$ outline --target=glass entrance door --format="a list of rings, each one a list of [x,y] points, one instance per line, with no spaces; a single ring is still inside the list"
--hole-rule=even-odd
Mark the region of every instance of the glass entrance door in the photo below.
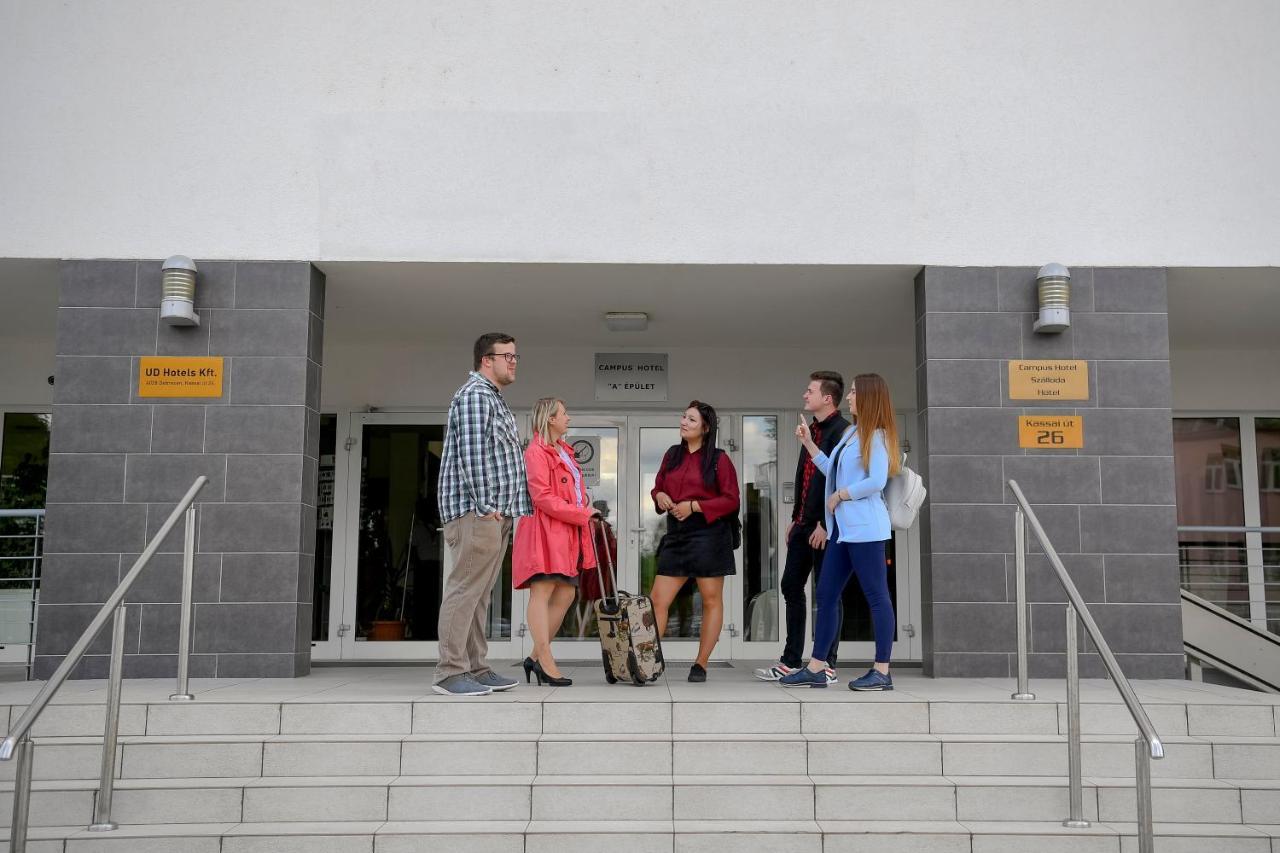
[[[731,434],[742,497],[741,516],[743,531],[738,583],[735,594],[727,603],[726,614],[730,618],[735,657],[756,660],[772,660],[778,657],[784,639],[785,623],[780,590],[785,528],[784,512],[788,521],[790,506],[782,504],[778,463],[779,447],[779,417],[774,414],[761,415],[745,414],[734,418]]]
[[[651,495],[664,455],[671,446],[679,443],[679,412],[661,416],[635,416],[630,418],[631,451],[630,456],[632,502],[628,543],[634,556],[634,587],[646,594],[650,594],[657,572],[657,556],[658,546],[667,528],[667,516],[656,511]],[[703,608],[702,598],[694,580],[686,583],[670,608],[666,632],[662,641],[664,656],[670,661],[692,661],[697,655]],[[722,629],[713,656],[717,661],[733,657],[731,633],[737,633],[732,621],[733,603],[739,596],[739,574],[725,579],[725,612]],[[722,416],[722,436],[729,420]],[[740,552],[735,552],[735,560],[740,561]]]
[[[438,616],[442,591],[451,567],[437,502],[437,489],[445,428],[445,414],[358,413],[351,416],[350,471],[345,566],[347,574],[339,633],[343,659],[436,659],[438,652]],[[515,657],[521,642],[513,635],[510,553],[493,590],[488,620],[489,655],[495,658]]]
[[[667,415],[574,415],[568,440],[581,460],[598,452],[599,470],[590,462],[583,463],[593,501],[604,517],[607,540],[596,542],[597,550],[612,553],[621,590],[650,592],[656,574],[656,550],[666,527],[666,517],[657,513],[650,496],[663,455],[678,440],[678,411]],[[724,625],[714,658],[747,657],[766,659],[777,656],[781,625],[779,527],[783,509],[778,498],[777,451],[777,416],[721,415],[721,441],[738,471],[742,497],[743,547],[735,554],[739,574],[726,579]],[[594,660],[599,654],[593,607],[600,596],[601,575],[590,571],[582,576],[577,600],[552,646],[557,660]],[[677,599],[671,611],[663,652],[672,660],[691,660],[696,656],[702,608],[695,584],[690,583]],[[531,652],[532,638],[525,638],[524,654]]]
[[[440,597],[450,566],[435,498],[446,420],[445,413],[353,413],[343,417],[336,443],[336,494],[330,647],[319,659],[372,660],[432,660],[438,655],[437,625]],[[714,659],[773,660],[779,656],[786,630],[779,584],[786,557],[785,535],[794,501],[793,473],[799,446],[790,433],[794,414],[721,413],[720,442],[737,469],[741,492],[742,547],[734,553],[738,573],[726,579],[724,623]],[[666,414],[574,413],[568,440],[581,460],[591,498],[607,522],[607,535],[596,544],[613,555],[621,590],[650,593],[656,572],[656,552],[667,521],[655,511],[650,495],[664,452],[678,441],[678,410]],[[521,659],[533,649],[525,624],[527,593],[511,589],[510,550],[505,567],[493,589],[487,630],[493,659]],[[890,542],[890,579],[898,620],[895,659],[919,657],[912,624],[918,624],[919,604],[912,578],[918,544],[914,530]],[[579,595],[552,644],[559,661],[599,660],[599,647],[593,609],[601,594],[600,573],[587,571],[580,582]],[[703,603],[692,583],[672,606],[664,648],[671,661],[692,660],[696,655]],[[868,660],[873,652],[866,604],[855,582],[845,592],[846,611],[840,658],[847,661]]]
[[[892,650],[893,661],[919,660],[920,648],[916,627],[919,623],[921,606],[917,586],[920,524],[907,531],[896,530],[886,543],[887,581],[895,615],[896,628]],[[838,659],[843,676],[854,677],[862,673],[850,671],[853,666],[874,659],[874,634],[869,607],[856,578],[851,578],[842,595],[843,619],[839,636]],[[781,422],[790,436],[782,446],[786,449],[781,462],[786,480],[783,485],[784,511],[779,519],[779,535],[782,540],[783,555],[778,565],[785,565],[785,541],[799,489],[794,481],[797,458],[803,450],[793,434],[796,415],[788,413]],[[816,618],[815,584],[811,575],[807,586],[808,614],[803,654],[806,659],[810,655]],[[909,451],[913,429],[912,420],[899,412],[898,421],[904,451]],[[780,652],[785,636],[785,615],[779,614],[783,621],[776,647]]]
[[[599,510],[603,524],[602,530],[593,537],[599,563],[612,562],[622,589],[635,589],[634,583],[629,586],[631,555],[627,546],[626,525],[629,495],[622,485],[627,481],[623,469],[627,443],[627,418],[619,416],[578,415],[571,413],[572,419],[568,441],[584,474],[584,483],[593,506]],[[595,606],[602,595],[602,584],[610,583],[601,576],[602,568],[581,573],[577,598],[566,615],[561,628],[552,642],[552,652],[558,661],[581,660],[595,661],[600,657],[599,636],[595,616]],[[528,655],[532,650],[532,637],[525,634],[523,654]],[[520,614],[517,621],[522,621],[527,593],[519,596]]]

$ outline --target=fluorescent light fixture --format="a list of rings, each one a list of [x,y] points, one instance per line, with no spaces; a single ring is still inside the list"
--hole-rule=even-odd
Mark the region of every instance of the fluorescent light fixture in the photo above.
[[[605,317],[605,324],[608,329],[615,332],[626,331],[643,331],[647,328],[648,318],[647,312],[606,312]]]

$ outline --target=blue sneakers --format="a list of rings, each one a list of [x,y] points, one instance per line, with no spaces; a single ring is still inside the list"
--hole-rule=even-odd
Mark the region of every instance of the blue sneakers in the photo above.
[[[849,689],[856,691],[893,691],[893,684],[891,676],[881,673],[872,667],[865,675],[849,682]]]
[[[778,679],[778,683],[785,687],[807,686],[817,688],[826,688],[830,682],[827,671],[812,672],[806,667],[802,667]]]

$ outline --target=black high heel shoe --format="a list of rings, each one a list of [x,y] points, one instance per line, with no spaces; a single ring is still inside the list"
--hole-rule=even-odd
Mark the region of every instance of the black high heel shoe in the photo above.
[[[537,666],[537,663],[530,657],[526,657],[522,663],[523,670],[526,676],[526,684],[530,683],[532,674]],[[541,680],[539,680],[539,684],[541,684]]]
[[[560,687],[573,685],[572,679],[565,677],[554,677],[547,674],[543,669],[540,662],[527,658],[525,662],[526,676],[530,672],[537,676],[539,686],[545,683],[551,686]]]

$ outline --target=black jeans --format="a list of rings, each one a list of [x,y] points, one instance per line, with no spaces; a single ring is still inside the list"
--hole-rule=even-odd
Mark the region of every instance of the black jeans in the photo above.
[[[781,590],[785,601],[786,619],[786,640],[781,662],[789,667],[799,667],[803,661],[802,657],[807,640],[806,625],[809,609],[806,593],[807,583],[812,572],[815,589],[819,580],[825,549],[815,549],[810,546],[808,540],[816,526],[796,524],[787,541],[787,556],[781,581]],[[838,618],[835,638],[825,661],[832,666],[836,665],[840,632],[843,616],[843,602],[838,605]]]

